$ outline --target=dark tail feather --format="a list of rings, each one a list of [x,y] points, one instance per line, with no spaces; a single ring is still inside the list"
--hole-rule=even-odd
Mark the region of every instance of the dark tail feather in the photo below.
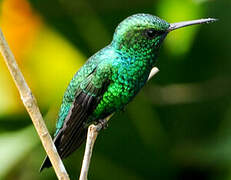
[[[68,156],[77,149],[79,148],[82,143],[86,140],[87,134],[87,128],[81,128],[76,130],[79,130],[76,132],[74,132],[74,136],[67,141],[66,143],[62,144],[60,144],[61,134],[62,133],[60,130],[60,134],[58,134],[54,140],[54,142],[59,154],[62,159],[67,157]],[[39,171],[40,171],[41,173],[44,168],[48,168],[52,166],[50,160],[48,156],[46,156],[41,166]],[[63,145],[65,147],[62,149]]]
[[[41,171],[45,168],[48,168],[52,166],[50,161],[48,157],[49,156],[46,156],[40,168],[39,172],[43,172]]]

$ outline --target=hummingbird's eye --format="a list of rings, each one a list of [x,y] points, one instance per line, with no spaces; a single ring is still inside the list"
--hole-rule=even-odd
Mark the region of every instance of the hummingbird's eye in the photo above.
[[[154,29],[146,29],[144,33],[147,38],[152,39],[164,33],[164,31],[158,31]]]
[[[156,30],[152,29],[149,29],[145,30],[145,36],[149,38],[153,38],[157,36],[158,34],[158,32]]]

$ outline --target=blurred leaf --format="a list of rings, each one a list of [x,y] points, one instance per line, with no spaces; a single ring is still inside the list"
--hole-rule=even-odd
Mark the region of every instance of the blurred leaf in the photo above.
[[[166,142],[165,132],[163,131],[163,127],[162,127],[158,116],[155,111],[152,107],[150,101],[146,100],[147,96],[145,96],[144,91],[141,91],[134,101],[129,104],[128,109],[129,116],[131,116],[131,120],[134,122],[135,126],[139,133],[139,135],[144,143],[149,146],[155,144],[163,145],[162,143]]]
[[[34,40],[41,24],[40,18],[32,11],[27,1],[25,0],[5,0],[1,1],[0,8],[1,8],[0,21],[1,28],[8,43],[20,67],[23,62],[24,56],[28,51],[28,47],[30,42]],[[19,99],[18,92],[10,75],[9,71],[8,71],[4,62],[2,56],[0,56],[0,65],[1,69],[0,74],[0,84],[5,84],[0,86],[0,113],[6,114],[14,112],[18,112],[18,111],[23,109],[22,103]]]
[[[107,180],[109,176],[111,180],[123,179],[126,180],[139,180],[144,179],[138,175],[137,172],[127,169],[116,164],[112,161],[108,159],[101,155],[97,154],[96,155],[94,158],[94,162],[96,162],[97,163],[92,163],[92,165],[90,169],[89,179],[94,179]],[[94,172],[95,171],[99,172],[96,174],[90,172]]]
[[[193,20],[193,19],[204,18],[202,17],[203,11],[203,9],[201,5],[202,4],[197,1],[193,0],[161,0],[158,5],[158,6],[157,10],[159,15],[169,22],[172,23],[180,21]],[[199,28],[199,26],[194,26],[196,27],[189,27],[181,29],[171,32],[168,36],[165,41],[165,45],[168,49],[171,54],[175,56],[183,55],[187,53],[188,53],[192,46],[193,41],[195,37],[196,33]]]
[[[12,110],[17,108],[18,103],[15,100],[14,92],[13,88],[15,88],[12,80],[10,76],[8,71],[5,69],[6,65],[5,65],[2,57],[0,57],[0,68],[1,66],[0,75],[0,84],[4,84],[4,86],[0,86],[0,115],[8,113],[12,113]]]
[[[39,30],[42,23],[40,18],[31,8],[29,4],[26,0],[4,0],[2,3],[1,7],[2,9],[0,19],[1,19],[0,24],[6,39],[19,64],[24,60],[23,56],[28,52],[28,46],[35,38]]]
[[[41,105],[46,107],[52,103],[58,104],[57,102],[61,103],[61,98],[68,84],[74,75],[77,70],[79,69],[86,59],[80,52],[76,49],[64,38],[58,33],[52,30],[47,27],[43,27],[38,34],[36,39],[32,45],[31,50],[28,54],[24,66],[25,72],[26,70],[25,76],[28,80],[29,84],[37,96]]]
[[[39,142],[39,138],[36,135],[34,127],[32,125],[22,130],[17,131],[15,132],[0,134],[0,160],[1,164],[0,169],[0,179],[4,178],[5,175],[23,158],[26,154],[30,152],[33,147]]]
[[[36,13],[30,8],[30,4],[25,0],[5,0],[2,6],[1,23],[4,33],[9,44],[24,75],[27,82],[36,96],[42,107],[47,107],[52,103],[61,102],[61,98],[69,82],[75,73],[84,62],[87,59],[64,38],[58,33],[46,26]],[[3,72],[1,80],[4,82],[5,87],[0,87],[0,90],[4,96],[3,100],[0,103],[0,110],[5,111],[11,109],[15,109],[18,105],[22,109],[17,90],[14,85],[12,80],[8,82],[5,81],[9,81],[4,77],[11,77]],[[9,97],[5,95],[9,93]],[[6,69],[5,64],[4,67]]]
[[[45,1],[29,0],[33,8],[34,8],[41,14],[45,21],[49,23],[53,27],[55,27],[58,31],[83,52],[89,56],[96,52],[98,50],[106,45],[110,42],[111,38],[106,28],[98,15],[92,7],[92,2],[85,0],[80,0],[76,1],[70,0],[63,1],[55,0]],[[46,8],[51,7],[53,8]]]

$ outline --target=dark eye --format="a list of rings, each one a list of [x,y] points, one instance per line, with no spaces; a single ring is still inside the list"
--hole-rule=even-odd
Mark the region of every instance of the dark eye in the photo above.
[[[149,38],[153,38],[158,35],[158,32],[156,30],[152,29],[149,29],[145,31],[145,35]]]
[[[152,39],[160,35],[166,33],[163,31],[158,31],[154,29],[149,29],[145,30],[145,33],[144,33],[147,38]]]

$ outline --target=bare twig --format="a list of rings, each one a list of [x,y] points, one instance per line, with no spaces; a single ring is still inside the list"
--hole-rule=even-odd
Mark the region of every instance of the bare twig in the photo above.
[[[88,127],[88,132],[86,144],[84,156],[83,160],[82,167],[79,180],[85,180],[87,179],[88,171],[91,159],[93,149],[95,141],[98,135],[97,125],[93,125],[93,124]]]
[[[10,49],[5,39],[1,30],[0,31],[0,50],[14,81],[17,87],[24,105],[30,116],[39,136],[41,140],[45,150],[52,164],[56,174],[59,180],[69,180],[69,177],[61,160],[58,154],[55,146],[43,120],[42,116],[38,107],[36,100],[26,82],[17,64],[13,54]]]
[[[88,131],[86,144],[84,156],[82,166],[80,175],[79,180],[87,180],[87,177],[90,163],[93,150],[95,141],[98,135],[99,131],[103,128],[103,124],[101,123],[99,123],[96,125],[93,124],[88,127]],[[114,115],[112,114],[105,118],[106,122],[105,123]]]
[[[80,174],[79,180],[87,180],[88,172],[90,163],[93,150],[95,142],[99,132],[102,128],[102,123],[99,123],[96,125],[93,124],[88,127],[88,132],[86,144],[84,156],[82,164],[82,166]],[[154,67],[151,71],[149,76],[148,79],[149,80],[156,74],[160,71],[159,70],[157,67]],[[106,118],[106,122],[111,118],[113,114]]]
[[[159,69],[156,67],[152,68],[152,69],[149,75],[148,80],[148,81],[155,75],[159,72]]]

